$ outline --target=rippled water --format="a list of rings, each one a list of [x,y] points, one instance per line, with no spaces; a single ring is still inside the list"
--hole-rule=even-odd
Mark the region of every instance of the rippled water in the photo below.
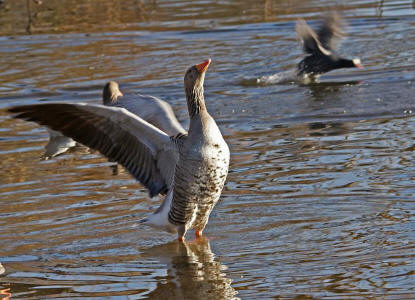
[[[414,141],[415,122],[411,115],[415,110],[415,4],[411,1],[343,1],[336,8],[347,17],[349,36],[338,51],[348,57],[361,57],[365,70],[339,70],[321,77],[320,82],[308,85],[290,83],[257,85],[256,78],[290,72],[302,56],[295,34],[294,21],[302,16],[315,27],[321,17],[321,7],[332,6],[333,1],[98,1],[44,0],[41,6],[31,2],[31,23],[28,28],[26,1],[6,1],[0,7],[0,260],[0,298],[11,294],[11,299],[75,298],[84,299],[232,299],[411,299],[415,298],[415,187]],[[46,161],[40,159],[48,137],[45,129],[34,124],[11,119],[4,110],[7,106],[55,100],[99,103],[103,84],[110,79],[119,81],[124,92],[137,92],[159,96],[172,104],[180,120],[187,124],[182,75],[188,66],[209,58],[213,59],[205,80],[206,105],[219,124],[231,149],[231,170],[221,200],[213,212],[206,230],[209,240],[179,244],[174,236],[136,225],[136,221],[156,208],[159,201],[148,199],[146,191],[122,170],[116,176],[107,160],[96,153],[77,151]]]

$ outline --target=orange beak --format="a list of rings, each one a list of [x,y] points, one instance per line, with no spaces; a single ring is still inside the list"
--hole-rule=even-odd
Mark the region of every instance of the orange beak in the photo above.
[[[209,59],[204,62],[200,64],[196,65],[196,67],[200,73],[202,73],[206,72],[207,69],[211,61],[211,59]]]

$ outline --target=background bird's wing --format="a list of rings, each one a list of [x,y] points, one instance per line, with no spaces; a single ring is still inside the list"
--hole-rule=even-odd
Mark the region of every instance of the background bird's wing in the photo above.
[[[49,141],[47,145],[45,147],[45,152],[43,156],[43,157],[47,159],[56,156],[65,152],[69,149],[76,146],[76,142],[72,139],[63,135],[59,132],[52,130],[48,128],[49,137]]]
[[[114,105],[118,107],[123,107],[160,129],[170,136],[174,136],[180,133],[185,135],[186,131],[181,125],[177,119],[175,114],[170,104],[156,97],[146,95],[137,94],[133,95],[129,95],[118,98]]]
[[[71,104],[65,103],[51,103],[12,107],[8,110],[15,114],[14,118],[19,118],[45,125],[52,129],[72,138],[76,141],[99,151],[108,158],[121,164],[139,181],[148,188],[151,197],[160,193],[164,193],[171,187],[175,168],[178,158],[178,151],[176,146],[165,133],[125,109],[100,105],[94,105],[82,103]]]
[[[341,38],[345,36],[346,22],[340,14],[336,12],[332,12],[325,18],[322,25],[317,33],[318,39],[322,46],[326,49],[331,50],[335,50],[337,47]]]
[[[303,46],[303,49],[305,53],[314,54],[319,54],[321,53],[329,56],[330,52],[323,48],[318,40],[318,38],[316,34],[308,25],[304,20],[299,20],[296,24],[296,28],[297,36],[300,40]]]

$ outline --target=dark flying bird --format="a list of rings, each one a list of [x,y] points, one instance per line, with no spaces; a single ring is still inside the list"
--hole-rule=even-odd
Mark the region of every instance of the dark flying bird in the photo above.
[[[314,77],[335,69],[346,68],[363,68],[359,58],[349,59],[342,58],[335,53],[338,43],[344,35],[345,20],[337,13],[332,11],[324,20],[322,26],[318,29],[317,33],[309,27],[307,23],[303,20],[298,21],[296,25],[297,36],[302,41],[304,53],[309,54],[302,60],[301,60],[297,67],[298,71],[296,75],[306,77]]]

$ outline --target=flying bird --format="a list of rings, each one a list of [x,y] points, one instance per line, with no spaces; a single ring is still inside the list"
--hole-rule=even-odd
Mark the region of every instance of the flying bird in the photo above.
[[[316,32],[303,20],[297,21],[296,28],[297,35],[303,46],[303,51],[308,55],[303,59],[301,60],[297,66],[297,75],[305,77],[317,77],[322,74],[335,69],[346,68],[361,68],[363,67],[359,58],[349,59],[341,57],[335,53],[337,47],[340,40],[344,35],[344,29],[346,24],[343,18],[336,12],[331,12],[324,20],[321,26]]]

